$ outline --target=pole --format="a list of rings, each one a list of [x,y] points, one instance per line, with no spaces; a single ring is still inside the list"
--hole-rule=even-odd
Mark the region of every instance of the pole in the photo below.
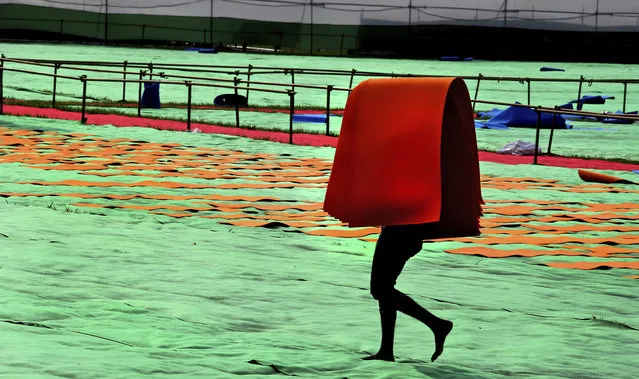
[[[240,125],[239,104],[239,102],[238,88],[237,87],[240,81],[240,79],[236,76],[234,77],[234,81],[235,107],[236,125],[239,129]]]
[[[348,89],[350,90],[352,88],[354,76],[356,72],[356,70],[354,69],[351,70],[351,75]]]
[[[584,78],[582,74],[580,77],[578,89],[577,101],[577,110],[581,110],[582,106],[582,104],[580,101],[582,89],[583,81]]]
[[[409,34],[409,38],[411,41],[413,36],[412,27],[412,0],[409,1],[408,10],[409,10],[408,17],[408,26]]]
[[[123,82],[122,101],[123,102],[127,101],[126,100],[126,89],[127,69],[128,61],[125,60],[123,63],[123,71],[124,69],[123,77],[124,81]]]
[[[81,75],[81,79],[83,86],[82,104],[81,121],[82,124],[86,124],[87,120],[86,115],[86,96],[87,86],[86,75]]]
[[[56,63],[54,66],[53,88],[52,95],[52,107],[55,108],[56,106],[56,102],[57,82],[57,76],[60,65],[59,63]]]
[[[326,135],[328,136],[330,133],[330,98],[331,92],[334,86],[332,85],[328,85],[327,88],[327,97],[326,116]]]
[[[531,81],[528,77],[527,82],[527,103],[528,105],[531,104]]]
[[[187,96],[187,131],[191,132],[191,113],[192,93],[192,85],[190,81],[186,81],[188,95]]]
[[[535,148],[534,155],[534,164],[538,164],[538,150],[540,133],[541,113],[537,108],[535,111],[537,113],[536,132],[536,136],[534,150]]]
[[[141,69],[139,74],[138,91],[138,105],[137,114],[139,118],[141,116],[142,98],[142,81],[144,73],[143,69],[142,71]]]
[[[626,108],[627,90],[627,82],[625,82],[623,83],[624,87],[623,103],[623,107],[622,110],[624,114],[626,112]]]
[[[294,99],[295,92],[291,90],[288,90],[288,94],[290,99],[290,105],[289,116],[290,114],[289,121],[289,144],[293,144],[293,126],[294,106],[295,106]]]
[[[508,4],[508,0],[504,0],[504,26],[507,26],[507,18]]]
[[[251,75],[252,75],[251,71],[253,67],[250,63],[248,66],[247,75],[247,81],[246,86],[247,86],[246,90],[246,94],[247,102],[248,102],[249,95],[249,91]]]
[[[3,78],[4,72],[3,61],[0,61],[0,115],[4,114],[3,113],[4,100],[3,91]]]
[[[105,14],[104,33],[104,45],[106,46],[108,43],[108,0],[105,0]]]
[[[553,139],[555,122],[557,114],[555,112],[553,115],[550,134],[548,145],[548,147],[547,154],[551,154],[551,147]],[[557,105],[553,108],[556,110],[560,109],[559,108]]]
[[[475,100],[477,100],[480,84],[482,76],[482,74],[480,73],[477,78],[477,85],[475,90],[474,99]],[[473,101],[473,113],[475,110],[475,101]]]
[[[212,48],[214,47],[213,38],[213,14],[214,0],[210,0],[210,14],[209,27],[209,31],[210,47]]]
[[[599,0],[597,0],[596,3],[595,21],[595,30],[597,33],[598,29],[598,24],[599,6]]]
[[[310,54],[313,55],[313,22],[314,24],[313,15],[313,10],[314,6],[313,4],[313,0],[310,0],[310,45]]]

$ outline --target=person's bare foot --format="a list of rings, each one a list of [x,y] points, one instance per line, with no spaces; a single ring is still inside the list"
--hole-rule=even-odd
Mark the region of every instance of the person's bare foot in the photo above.
[[[433,330],[435,338],[435,351],[431,358],[431,362],[434,362],[443,352],[444,348],[444,344],[447,336],[453,328],[453,323],[447,320],[443,320],[440,326]]]
[[[387,361],[394,362],[394,356],[395,355],[386,353],[379,352],[372,355],[365,357],[361,358],[364,360],[382,360]]]

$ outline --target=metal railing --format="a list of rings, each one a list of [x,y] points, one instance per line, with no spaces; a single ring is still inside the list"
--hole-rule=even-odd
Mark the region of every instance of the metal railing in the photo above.
[[[237,96],[240,91],[246,91],[247,97],[250,91],[287,95],[289,99],[289,143],[292,143],[296,88],[303,88],[326,91],[326,136],[330,134],[331,91],[351,92],[354,78],[358,76],[373,77],[444,77],[440,75],[406,74],[351,70],[328,70],[308,68],[245,66],[232,66],[189,64],[170,64],[135,62],[118,62],[32,59],[16,59],[8,58],[3,55],[0,59],[0,114],[3,114],[3,83],[4,71],[49,77],[53,78],[52,107],[56,106],[56,87],[58,78],[79,81],[82,86],[81,122],[86,123],[87,86],[89,82],[109,82],[122,84],[124,101],[127,83],[138,84],[138,116],[141,116],[142,100],[142,84],[147,83],[160,83],[170,85],[183,85],[187,87],[187,130],[191,131],[192,88],[199,86],[232,89]],[[530,83],[535,81],[544,82],[570,82],[579,83],[577,99],[581,99],[582,84],[603,83],[623,84],[623,112],[625,113],[628,84],[639,84],[639,79],[587,79],[582,76],[578,79],[484,76],[480,74],[476,76],[460,76],[465,80],[477,80],[477,85],[472,102],[474,108],[476,103],[483,104],[531,108],[537,115],[536,146],[539,142],[541,113],[554,114],[548,145],[548,154],[551,150],[554,131],[555,116],[564,114],[586,117],[608,118],[634,121],[639,121],[639,116],[635,115],[591,112],[559,108],[530,105]],[[502,102],[478,99],[479,86],[482,81],[506,81],[528,83],[528,104]],[[348,88],[336,87],[332,85],[321,86],[295,83],[295,73],[299,75],[324,75],[351,76]],[[251,80],[251,75],[286,74],[291,75],[291,84]],[[232,79],[217,78],[195,75],[185,75],[168,73],[160,69],[178,71],[232,75]],[[48,68],[53,69],[53,73],[7,67],[6,63]],[[91,78],[85,73],[108,74],[121,74],[123,78]],[[57,73],[61,68],[84,72],[78,76],[64,75]],[[240,108],[235,103],[236,126],[240,128]],[[126,77],[133,74],[139,75],[137,79],[130,79]],[[246,80],[240,79],[239,75],[248,75]],[[106,69],[101,67],[121,68],[123,69]],[[537,164],[537,152],[533,162]],[[154,75],[162,80],[153,79]],[[132,68],[140,71],[128,71]]]

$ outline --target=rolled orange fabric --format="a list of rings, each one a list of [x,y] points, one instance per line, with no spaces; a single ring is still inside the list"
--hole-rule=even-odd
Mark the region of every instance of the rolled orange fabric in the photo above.
[[[637,183],[621,178],[609,175],[582,169],[578,169],[578,174],[583,181],[593,182],[609,184],[615,183],[630,184],[637,184]]]
[[[359,84],[351,93],[348,99],[324,203],[324,211],[352,226],[372,226],[435,223],[440,223],[441,229],[478,230],[478,219],[481,214],[481,196],[478,158],[473,117],[468,90],[461,78],[403,78],[399,79],[369,79]]]

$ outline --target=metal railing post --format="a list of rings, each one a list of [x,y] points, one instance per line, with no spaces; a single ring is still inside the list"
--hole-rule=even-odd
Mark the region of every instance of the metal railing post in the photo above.
[[[474,100],[478,100],[477,99],[477,98],[481,81],[482,77],[482,75],[480,72],[477,78],[477,83],[474,96]],[[473,113],[475,110],[475,106],[476,102],[474,101],[473,102],[473,107],[472,105]]]
[[[331,90],[332,92],[334,86],[332,85],[328,85],[327,88],[327,96],[326,117],[326,135],[328,136],[330,133],[330,102]]]
[[[139,74],[138,89],[138,101],[137,116],[139,117],[141,116],[142,100],[142,81],[144,74],[144,70],[140,70]]]
[[[557,117],[557,113],[553,113],[553,115],[550,133],[548,145],[547,154],[551,154],[551,149],[554,133],[556,117]],[[555,110],[559,110],[559,106],[555,106],[554,108]]]
[[[240,80],[236,75],[234,78],[234,84],[235,104],[235,105],[236,127],[240,128],[240,122],[239,105],[239,101],[238,87],[237,87],[240,82]]]
[[[248,66],[247,75],[247,80],[246,87],[247,85],[246,92],[246,97],[248,103],[249,95],[249,91],[251,76],[252,75],[251,71],[253,67],[250,63]]]
[[[87,120],[86,115],[86,102],[87,82],[87,76],[82,74],[81,79],[83,87],[82,101],[81,122],[82,124],[86,124]]]
[[[57,83],[57,79],[58,69],[60,68],[60,64],[58,63],[57,62],[54,66],[53,88],[52,95],[52,107],[55,108],[56,106],[56,101]]]
[[[0,62],[0,115],[4,114],[4,97],[3,90],[4,84],[3,86],[4,68],[2,62]]]
[[[533,163],[538,165],[538,153],[539,147],[538,149],[539,144],[540,132],[541,117],[541,113],[537,107],[535,110],[536,114],[537,112],[536,131],[536,136],[534,150],[534,159]]]
[[[577,109],[580,110],[581,110],[581,105],[580,101],[581,97],[583,82],[584,78],[583,75],[580,75],[578,90],[577,101]]]
[[[626,108],[627,92],[627,82],[623,82],[624,89],[623,96],[623,105],[622,112],[624,113],[626,112]]]
[[[357,70],[353,69],[351,71],[350,81],[349,82],[349,86],[348,88],[349,90],[352,89],[353,82],[356,71]]]
[[[290,98],[289,119],[289,144],[293,144],[293,125],[294,109],[295,105],[294,98],[295,92],[291,90],[288,90],[289,100]]]
[[[124,82],[123,80],[122,97],[122,102],[125,102],[126,100],[126,85],[127,73],[127,69],[128,61],[125,60],[123,63],[123,69],[124,71],[123,76]]]
[[[192,94],[192,83],[189,81],[186,82],[187,90],[187,131],[191,132],[191,114]]]

